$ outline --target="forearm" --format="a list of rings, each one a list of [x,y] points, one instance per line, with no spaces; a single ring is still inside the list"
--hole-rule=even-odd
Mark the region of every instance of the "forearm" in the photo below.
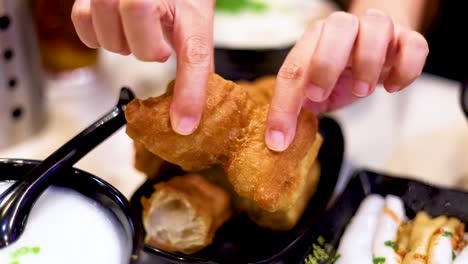
[[[370,8],[374,8],[379,9],[387,13],[394,21],[396,23],[409,28],[416,30],[420,30],[422,23],[422,17],[424,13],[425,8],[426,0],[353,0],[351,4],[349,12],[356,15],[360,15]]]

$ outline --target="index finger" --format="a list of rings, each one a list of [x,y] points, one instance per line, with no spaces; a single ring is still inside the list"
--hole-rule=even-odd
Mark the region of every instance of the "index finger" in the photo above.
[[[277,151],[282,151],[286,149],[294,139],[298,115],[302,106],[304,94],[304,89],[307,76],[309,61],[314,52],[323,27],[323,22],[319,21],[310,27],[296,44],[290,52],[278,73],[274,95],[269,110],[267,126],[265,137],[267,146],[272,150]]]
[[[197,127],[201,118],[204,104],[206,91],[205,90],[209,73],[212,69],[213,45],[213,24],[214,4],[214,0],[209,0],[202,3],[195,1],[179,1],[177,3],[174,21],[173,36],[174,47],[177,54],[177,79],[175,83],[173,99],[170,111],[170,116],[172,128],[178,133],[184,135],[191,134]]]

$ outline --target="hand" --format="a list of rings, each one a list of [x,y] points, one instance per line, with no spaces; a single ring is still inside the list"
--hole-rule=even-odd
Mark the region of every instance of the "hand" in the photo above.
[[[72,10],[72,20],[80,38],[86,45],[92,48],[101,47],[109,51],[126,55],[133,53],[139,60],[162,62],[166,61],[171,55],[171,47],[175,50],[177,57],[177,79],[174,89],[174,98],[170,110],[170,118],[172,127],[177,133],[185,135],[192,133],[197,127],[202,114],[203,103],[205,99],[205,89],[209,71],[213,71],[213,30],[214,0],[195,1],[191,0],[76,0]]]
[[[348,13],[340,12],[333,13],[326,19],[310,26],[293,48],[288,55],[278,74],[274,97],[270,106],[266,135],[266,143],[270,149],[277,151],[284,151],[294,139],[298,113],[303,106],[316,113],[333,110],[351,103],[360,98],[368,96],[373,93],[377,83],[382,82],[386,90],[390,93],[400,91],[410,84],[421,74],[428,52],[428,45],[424,37],[415,31],[395,25],[387,15],[381,11],[374,9],[369,9],[361,18]]]

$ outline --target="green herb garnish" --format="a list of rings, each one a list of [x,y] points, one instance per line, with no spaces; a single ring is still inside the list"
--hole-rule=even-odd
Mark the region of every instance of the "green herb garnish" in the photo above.
[[[330,264],[332,264],[336,263],[336,262],[341,256],[342,255],[338,254],[334,256],[330,262]]]
[[[267,4],[262,2],[258,2],[254,0],[217,0],[216,3],[216,8],[217,10],[231,13],[237,13],[241,11],[246,10],[257,12],[261,12],[266,10],[268,8]]]
[[[33,247],[32,246],[31,251],[33,254],[37,254],[40,253],[40,249],[41,251],[40,247]]]
[[[28,254],[29,250],[29,247],[23,247],[19,248],[10,254],[10,257],[13,258],[18,258],[24,255]]]
[[[455,260],[456,256],[455,252],[452,250],[452,260]]]
[[[37,254],[40,253],[41,249],[40,247],[25,247],[27,246],[16,249],[14,252],[13,251],[10,255],[11,260],[10,261],[8,264],[20,264],[20,263],[19,259],[24,256],[33,254]]]
[[[329,258],[329,254],[321,247],[319,245],[313,244],[313,255],[316,259],[321,261],[325,260]]]
[[[384,257],[374,257],[373,259],[373,263],[376,264],[384,264],[386,260]]]
[[[317,241],[319,244],[319,245],[323,246],[325,243],[325,239],[321,236],[319,236],[317,240]]]
[[[453,235],[453,233],[448,231],[444,231],[442,235],[442,236],[447,237],[452,237]]]
[[[332,245],[326,242],[325,238],[323,236],[319,236],[316,242],[312,244],[311,252],[308,254],[304,260],[304,264],[316,264],[320,263],[329,264],[334,264],[340,257],[340,256],[336,251]]]
[[[384,245],[392,248],[396,251],[400,250],[399,249],[399,245],[395,242],[391,241],[387,241],[383,244],[386,244]]]

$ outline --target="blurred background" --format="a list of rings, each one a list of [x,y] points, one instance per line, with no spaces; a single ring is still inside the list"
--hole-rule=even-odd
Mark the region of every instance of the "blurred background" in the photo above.
[[[468,7],[468,1],[463,1],[426,0],[426,7],[422,33],[423,33],[428,41],[430,48],[430,53],[427,60],[425,71],[426,72],[459,81],[465,79],[468,73],[468,41],[465,36],[466,28],[468,24],[466,14]],[[333,0],[342,9],[347,10],[350,0]]]
[[[464,29],[467,24],[466,13],[468,9],[468,1],[449,1],[427,0],[424,24],[422,32],[429,42],[430,52],[425,69],[425,72],[456,80],[462,80],[466,76],[468,67],[468,42],[464,35]],[[61,71],[91,65],[97,63],[98,51],[88,48],[81,43],[76,35],[70,19],[70,14],[73,0],[36,0],[34,6],[44,66],[51,71]],[[321,10],[310,11],[311,20],[321,17],[336,9],[348,10],[350,0],[327,0],[337,6],[324,4],[320,5],[315,4],[314,7],[320,7]],[[311,3],[319,1],[310,0]]]

